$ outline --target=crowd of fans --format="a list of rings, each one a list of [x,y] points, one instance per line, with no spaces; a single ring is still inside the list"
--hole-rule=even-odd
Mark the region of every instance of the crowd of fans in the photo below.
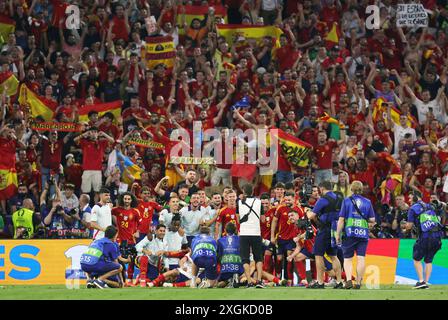
[[[1,45],[0,74],[10,72],[40,96],[58,103],[54,122],[79,122],[79,110],[88,105],[123,100],[121,119],[109,113],[99,117],[96,112],[89,113],[89,121],[83,123],[83,132],[32,131],[29,106],[18,103],[18,94],[9,96],[5,87],[2,94],[0,141],[1,158],[14,158],[19,183],[17,193],[1,200],[0,228],[2,237],[69,238],[91,237],[88,219],[90,206],[97,202],[101,186],[108,187],[113,204],[121,192],[129,191],[145,201],[154,201],[153,227],[158,223],[158,215],[176,192],[182,206],[188,205],[191,194],[201,191],[201,206],[218,205],[224,187],[240,188],[242,178],[231,177],[231,164],[205,165],[174,165],[167,162],[166,150],[140,147],[126,142],[131,135],[166,144],[170,131],[179,127],[191,130],[194,121],[201,121],[204,128],[278,128],[311,144],[314,148],[307,168],[293,168],[280,153],[278,170],[269,186],[273,201],[285,190],[294,190],[298,204],[312,206],[319,196],[317,185],[326,179],[334,183],[334,189],[349,197],[351,181],[358,180],[364,183],[364,194],[375,206],[379,228],[374,237],[414,237],[403,227],[412,191],[421,192],[424,202],[433,202],[444,217],[446,196],[444,188],[448,157],[448,85],[448,2],[444,0],[419,1],[430,11],[428,28],[397,28],[395,23],[396,1],[272,0],[209,0],[69,1],[80,8],[81,19],[80,30],[64,28],[66,3],[60,0],[0,0],[0,15],[11,18],[16,22],[15,32],[8,35]],[[216,26],[224,21],[210,8],[202,20],[197,19],[186,25],[184,5],[207,6],[226,5],[228,24],[279,26],[283,33],[277,40],[266,36],[258,41],[239,36],[230,43],[218,34]],[[161,63],[150,70],[140,52],[147,36],[170,35],[177,47],[173,69]],[[136,181],[117,167],[108,167],[109,154],[117,149],[144,170]],[[14,230],[12,214],[22,207],[32,210],[34,228],[30,234],[25,230]],[[380,29],[368,29],[365,9],[371,3],[380,7]],[[329,41],[327,36],[336,22],[341,30],[337,44]],[[262,178],[258,173],[250,183],[261,193]],[[248,97],[250,106],[246,108],[231,108],[244,97]],[[319,119],[327,114],[339,122],[331,123]],[[156,31],[151,29],[150,16],[156,17]],[[374,112],[378,99],[382,99],[380,114]]]

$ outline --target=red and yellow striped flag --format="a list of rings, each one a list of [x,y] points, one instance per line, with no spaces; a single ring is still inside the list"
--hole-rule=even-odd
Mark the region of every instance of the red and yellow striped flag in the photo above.
[[[16,95],[18,90],[19,82],[15,75],[10,71],[6,71],[8,72],[4,72],[0,73],[0,94],[4,94],[4,88],[7,87],[7,90],[6,95],[8,96],[12,96]]]
[[[199,6],[185,5],[185,17],[186,23],[189,27],[194,19],[205,20],[208,13],[209,6]],[[214,13],[215,17],[223,18],[226,24],[228,22],[227,17],[227,11],[225,7],[221,5],[214,6],[210,6],[216,9]],[[180,25],[182,24],[181,6],[178,6],[177,24]],[[185,30],[183,28],[179,30],[179,35],[185,34]]]
[[[342,33],[339,26],[337,22],[334,22],[331,26],[330,30],[326,36],[325,35],[324,39],[327,43],[328,48],[329,47],[333,47],[333,46],[338,44],[339,42],[340,36],[341,38]]]
[[[1,165],[0,166],[0,200],[6,200],[12,197],[16,194],[18,186],[18,181],[17,174],[15,168],[7,168]]]
[[[387,102],[387,100],[383,98],[379,98],[375,101],[372,113],[372,118],[375,123],[381,120],[386,121],[387,117],[387,107],[382,104]],[[400,125],[400,121],[401,111],[396,108],[397,107],[392,106],[391,109],[391,119],[395,124]],[[418,123],[416,119],[413,116],[409,115],[406,117],[408,118],[407,122],[408,126],[414,128],[416,127]]]
[[[7,42],[9,34],[14,32],[16,23],[14,20],[6,16],[2,15],[0,15],[0,37],[3,38],[3,41],[0,41],[0,43],[5,42]]]
[[[141,47],[141,57],[145,58],[147,67],[151,69],[158,65],[162,63],[166,65],[168,69],[173,69],[176,54],[175,49],[173,38],[170,36],[161,36],[159,37],[146,37],[146,45]]]
[[[35,118],[39,117],[46,121],[49,121],[53,119],[54,113],[57,107],[57,102],[49,100],[44,97],[40,96],[30,89],[26,84],[22,84],[20,88],[20,92],[18,101],[22,105],[26,105],[30,107],[31,115],[34,119]]]
[[[342,129],[346,126],[342,124],[338,121],[338,120],[332,117],[325,112],[324,111],[324,116],[321,117],[317,120],[323,122],[336,124]]]
[[[277,138],[280,147],[283,155],[292,167],[304,167],[308,166],[311,150],[312,152],[312,146],[309,144],[287,133],[280,129],[276,129],[271,131],[273,136]]]
[[[98,116],[100,117],[109,112],[110,112],[114,115],[115,119],[115,121],[119,121],[121,117],[121,111],[122,101],[118,100],[112,102],[95,104],[93,105],[88,105],[82,106],[79,110],[79,121],[84,122],[89,122],[88,115],[91,111],[95,111],[98,112]]]
[[[217,25],[218,35],[224,37],[229,45],[233,45],[233,39],[237,36],[241,36],[247,39],[253,38],[260,42],[263,38],[263,37],[268,36],[272,37],[275,44],[275,48],[281,47],[279,41],[280,37],[283,33],[281,29],[277,27],[273,26],[255,26],[249,25],[227,24],[222,25]]]

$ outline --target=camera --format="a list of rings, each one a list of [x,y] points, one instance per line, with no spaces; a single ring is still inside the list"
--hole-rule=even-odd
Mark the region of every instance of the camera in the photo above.
[[[314,231],[313,227],[311,223],[308,219],[299,219],[296,224],[299,229],[304,230],[305,230],[305,241],[314,237]]]
[[[49,187],[50,186],[55,184],[55,180],[53,175],[51,175],[49,180],[48,183]]]
[[[437,216],[441,216],[445,213],[446,203],[442,202],[438,200],[433,200],[431,203]]]
[[[134,246],[128,244],[127,240],[123,240],[120,245],[120,252],[123,258],[126,259],[130,256],[132,260],[133,259],[136,257],[137,253],[137,252]]]
[[[70,216],[76,215],[78,213],[78,209],[76,208],[74,208],[70,210],[67,214]]]

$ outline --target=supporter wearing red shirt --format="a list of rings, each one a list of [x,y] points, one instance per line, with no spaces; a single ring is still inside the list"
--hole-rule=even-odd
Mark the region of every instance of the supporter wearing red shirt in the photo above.
[[[51,175],[57,179],[61,162],[62,152],[63,147],[66,142],[66,138],[62,139],[58,139],[58,135],[57,131],[50,132],[49,138],[43,136],[42,143],[42,165],[41,169],[42,179],[42,188],[44,188]]]
[[[339,46],[334,46],[330,51],[330,56],[325,59],[321,64],[324,70],[328,70],[330,67],[334,66],[341,65],[344,63],[344,59],[339,56]]]
[[[337,147],[339,143],[332,139],[327,139],[327,134],[323,131],[318,132],[318,143],[314,150],[315,157],[316,159],[317,169],[315,172],[315,184],[318,185],[323,181],[330,181],[332,174],[332,161],[333,149]],[[345,131],[341,130],[341,144],[345,139]]]
[[[232,222],[236,227],[239,232],[239,221],[238,216],[236,213],[236,206],[237,196],[236,192],[232,190],[227,195],[227,205],[223,206],[218,212],[215,226],[215,237],[216,239],[220,237],[226,236],[225,228],[228,222]]]
[[[299,51],[292,45],[288,43],[288,38],[286,34],[282,34],[280,37],[280,43],[281,47],[276,50],[276,58],[278,63],[278,67],[277,72],[282,73],[288,69],[292,69],[297,60],[301,55]],[[288,24],[287,30],[289,34],[292,39],[290,43],[295,43],[295,38],[290,29]]]
[[[76,190],[80,190],[82,181],[83,168],[80,164],[76,163],[73,154],[67,154],[66,157],[66,166],[64,170],[65,181],[66,183],[70,183],[74,185]]]
[[[92,127],[90,130],[82,134],[74,139],[75,143],[79,144],[82,150],[83,160],[82,166],[84,171],[82,177],[81,189],[83,193],[90,193],[92,189],[97,193],[99,191],[102,184],[102,166],[105,150],[108,146],[109,142],[114,144],[114,138],[101,131],[99,133],[97,127]],[[99,138],[106,138],[100,140]]]
[[[114,36],[113,40],[116,40],[121,39],[127,42],[129,39],[129,34],[131,30],[129,25],[128,16],[123,5],[120,4],[115,7],[115,12],[116,14],[112,19],[108,27],[112,26],[112,33]]]

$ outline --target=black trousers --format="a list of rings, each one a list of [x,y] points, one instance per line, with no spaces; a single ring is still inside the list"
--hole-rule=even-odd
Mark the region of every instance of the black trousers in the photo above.
[[[242,260],[243,264],[249,264],[250,262],[250,255],[251,249],[255,262],[261,262],[263,261],[263,257],[262,242],[261,236],[240,236],[240,253]]]

